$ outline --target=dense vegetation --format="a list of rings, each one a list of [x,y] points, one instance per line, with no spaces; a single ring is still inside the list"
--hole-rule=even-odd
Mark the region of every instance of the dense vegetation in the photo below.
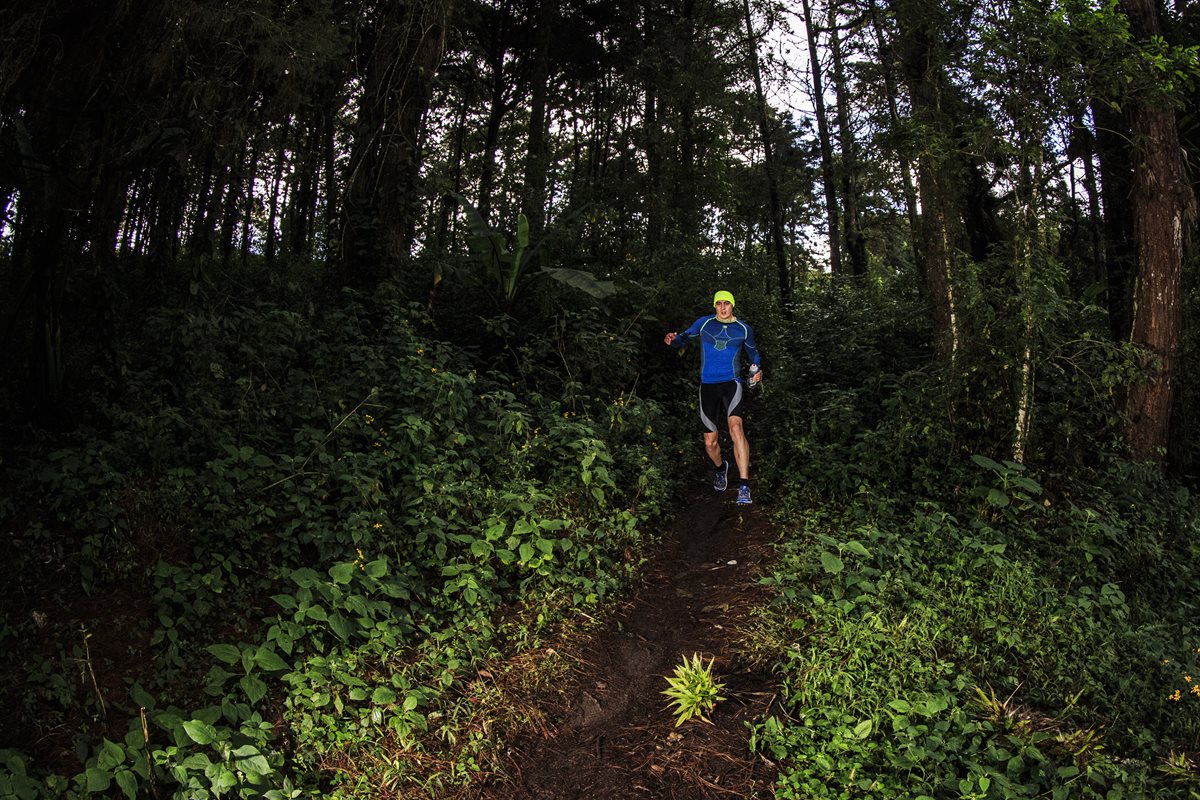
[[[781,703],[752,730],[752,747],[781,766],[780,797],[1193,798],[1200,796],[1200,568],[1194,455],[1200,436],[1193,190],[1196,29],[1192,6],[923,2],[774,5],[724,2],[613,3],[207,0],[172,7],[127,3],[33,3],[0,11],[0,517],[7,553],[0,604],[0,797],[416,797],[467,794],[567,666],[553,644],[602,618],[626,589],[701,459],[693,408],[695,363],[662,347],[662,336],[706,311],[714,289],[732,289],[764,352],[766,383],[749,422],[757,496],[781,529],[773,603],[744,637],[746,653],[779,677]],[[808,58],[803,76],[772,55],[792,24]],[[778,89],[806,107],[781,112]]]
[[[1197,623],[1197,505],[1194,493],[1153,469],[1089,444],[1087,462],[1071,451],[1080,429],[1102,433],[1107,393],[1080,389],[1049,395],[1041,414],[1045,440],[1062,449],[1038,457],[1036,467],[988,456],[987,413],[949,419],[963,388],[943,375],[897,375],[880,364],[905,359],[888,340],[897,322],[830,308],[840,297],[822,297],[816,304],[860,334],[830,344],[833,357],[799,367],[821,375],[769,424],[791,444],[775,448],[766,472],[777,486],[784,534],[772,583],[778,595],[752,645],[779,670],[786,711],[764,719],[754,732],[755,747],[784,765],[778,797],[1194,798],[1200,790],[1195,751],[1200,737],[1200,629]],[[1061,380],[1099,382],[1120,360],[1095,353],[1095,332],[1064,346]]]
[[[255,302],[240,305],[230,299],[142,320],[140,354],[119,405],[95,409],[92,423],[29,445],[10,469],[3,513],[15,526],[7,621],[4,699],[10,730],[39,731],[36,751],[66,772],[81,729],[98,736],[74,790],[180,791],[189,796],[291,792],[374,791],[380,786],[424,782],[432,789],[469,774],[492,740],[484,732],[503,723],[504,705],[480,702],[470,677],[490,662],[527,649],[563,622],[564,609],[595,609],[625,582],[643,545],[643,524],[662,509],[675,429],[658,404],[632,393],[598,396],[555,382],[553,395],[541,394],[537,374],[519,375],[580,337],[603,336],[613,372],[595,374],[604,387],[617,385],[630,341],[591,311],[562,318],[561,338],[528,343],[507,372],[496,369],[489,353],[465,351],[430,337],[430,318],[386,291],[369,301],[344,294],[330,309],[294,308],[264,287]],[[19,797],[36,796],[32,765],[9,753],[6,777]],[[69,782],[49,777],[43,792],[65,793]]]

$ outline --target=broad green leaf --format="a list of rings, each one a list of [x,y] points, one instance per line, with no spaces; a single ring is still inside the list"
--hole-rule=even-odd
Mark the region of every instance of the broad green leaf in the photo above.
[[[267,644],[261,644],[254,656],[254,663],[256,663],[268,672],[287,672],[291,667],[288,666],[288,662],[284,661],[271,645]]]
[[[138,706],[148,709],[153,709],[155,706],[155,700],[140,684],[135,682],[130,689],[130,697]]]
[[[369,615],[369,605],[367,599],[361,595],[354,594],[347,597],[344,602],[345,609],[361,617],[365,617]]]
[[[111,785],[112,775],[107,771],[97,767],[87,768],[85,773],[86,789],[89,793],[99,793],[107,790]]]
[[[201,720],[195,719],[183,722],[183,729],[192,740],[198,744],[205,745],[210,744],[218,739],[219,735],[216,729],[211,725]]]
[[[1000,490],[992,487],[988,492],[987,501],[990,505],[1000,508],[1006,507],[1010,504],[1010,500],[1007,494]]]
[[[127,769],[122,769],[117,772],[115,776],[116,781],[122,792],[128,800],[136,800],[138,784],[137,779],[133,772]]]
[[[334,633],[344,640],[349,640],[351,633],[351,628],[346,618],[339,614],[335,613],[329,617],[328,621],[330,626]]]
[[[23,777],[27,776],[27,771],[24,759],[17,753],[10,752],[5,760],[5,766],[12,775]]]
[[[950,703],[950,698],[946,695],[937,695],[929,699],[926,704],[926,713],[930,715],[936,714],[948,708]]]
[[[294,610],[298,605],[294,596],[289,594],[279,594],[272,596],[271,599],[282,608],[286,610]]]
[[[856,540],[851,540],[842,545],[844,549],[848,551],[864,557],[870,557],[870,553],[866,547],[860,542]]]
[[[617,286],[611,281],[602,281],[596,278],[594,274],[586,271],[563,267],[548,268],[542,268],[542,273],[557,281],[576,289],[582,291],[596,299],[605,299],[611,297],[617,293]]]
[[[257,775],[261,776],[269,774],[272,770],[266,758],[262,755],[255,755],[245,758],[239,758],[234,763],[237,768],[248,775]]]
[[[386,705],[396,702],[396,697],[395,693],[391,688],[384,686],[380,686],[373,691],[371,699],[372,703],[376,705]]]
[[[857,724],[853,731],[853,737],[860,740],[867,738],[870,734],[873,728],[873,721],[870,719],[866,719]]]
[[[980,466],[994,471],[1000,473],[1005,471],[1001,465],[995,461],[985,456],[976,454],[971,457],[973,462]]]
[[[241,649],[236,646],[229,644],[216,644],[211,645],[206,648],[210,653],[224,663],[232,665],[236,664],[240,661],[242,654]]]
[[[310,588],[321,580],[319,574],[310,568],[305,567],[292,572],[291,579],[299,586],[303,588]]]
[[[388,563],[386,558],[380,558],[366,564],[364,567],[365,574],[370,577],[376,579],[384,577],[388,572]]]
[[[256,704],[263,699],[267,693],[267,685],[255,675],[247,675],[239,680],[239,685],[245,693],[248,699],[251,704]]]
[[[272,771],[268,761],[256,746],[248,744],[235,749],[232,754],[235,758],[234,764],[240,771],[254,775],[266,775]]]
[[[125,761],[126,754],[123,748],[119,745],[104,737],[97,759],[97,767],[110,772]]]
[[[1033,479],[1028,477],[1022,477],[1015,480],[1015,485],[1019,486],[1032,494],[1040,494],[1042,490],[1040,483]]]
[[[210,775],[208,776],[212,783],[212,789],[214,794],[220,796],[230,789],[236,786],[237,782],[236,775],[229,769],[220,764],[214,764]]]
[[[820,559],[823,567],[826,572],[832,574],[838,574],[843,570],[844,566],[842,561],[839,557],[828,551],[823,551],[820,555]]]
[[[349,583],[353,575],[356,565],[354,562],[344,562],[335,565],[329,569],[329,574],[334,583],[339,585]]]

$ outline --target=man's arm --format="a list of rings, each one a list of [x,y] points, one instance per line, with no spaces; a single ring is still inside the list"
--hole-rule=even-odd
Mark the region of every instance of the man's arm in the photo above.
[[[744,349],[752,367],[751,372],[751,381],[756,383],[762,380],[761,358],[757,347],[752,328],[748,325],[745,325],[746,331],[746,338],[743,344]]]
[[[683,346],[690,340],[699,335],[700,329],[703,323],[706,318],[700,318],[693,323],[688,329],[680,333],[673,332],[667,333],[663,340],[665,344],[677,349]]]

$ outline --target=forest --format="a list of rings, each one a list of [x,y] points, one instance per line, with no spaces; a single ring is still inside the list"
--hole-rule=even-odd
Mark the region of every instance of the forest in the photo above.
[[[712,312],[714,291],[731,291],[763,354],[763,386],[748,391],[754,513],[772,530],[771,558],[755,580],[764,598],[727,636],[736,658],[717,660],[716,680],[746,670],[770,682],[772,703],[745,725],[739,754],[770,769],[768,796],[783,798],[1200,800],[1200,301],[1195,190],[1200,153],[1200,6],[1183,0],[560,0],[6,0],[0,4],[0,445],[0,798],[499,798],[515,778],[508,752],[570,694],[571,645],[626,609],[683,510],[714,501],[696,408],[697,355],[664,347],[664,336]],[[663,696],[660,718],[675,742],[708,729],[702,709],[678,727]],[[714,787],[657,797],[749,796]]]

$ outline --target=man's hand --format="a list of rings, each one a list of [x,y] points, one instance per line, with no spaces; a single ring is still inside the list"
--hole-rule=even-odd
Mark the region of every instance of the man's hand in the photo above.
[[[752,365],[751,374],[750,378],[751,382],[756,384],[762,381],[763,374],[760,368],[757,367],[757,365]]]
[[[664,339],[664,343],[668,346],[672,345],[673,341],[677,338],[678,334],[675,332],[670,332],[665,335]]]

